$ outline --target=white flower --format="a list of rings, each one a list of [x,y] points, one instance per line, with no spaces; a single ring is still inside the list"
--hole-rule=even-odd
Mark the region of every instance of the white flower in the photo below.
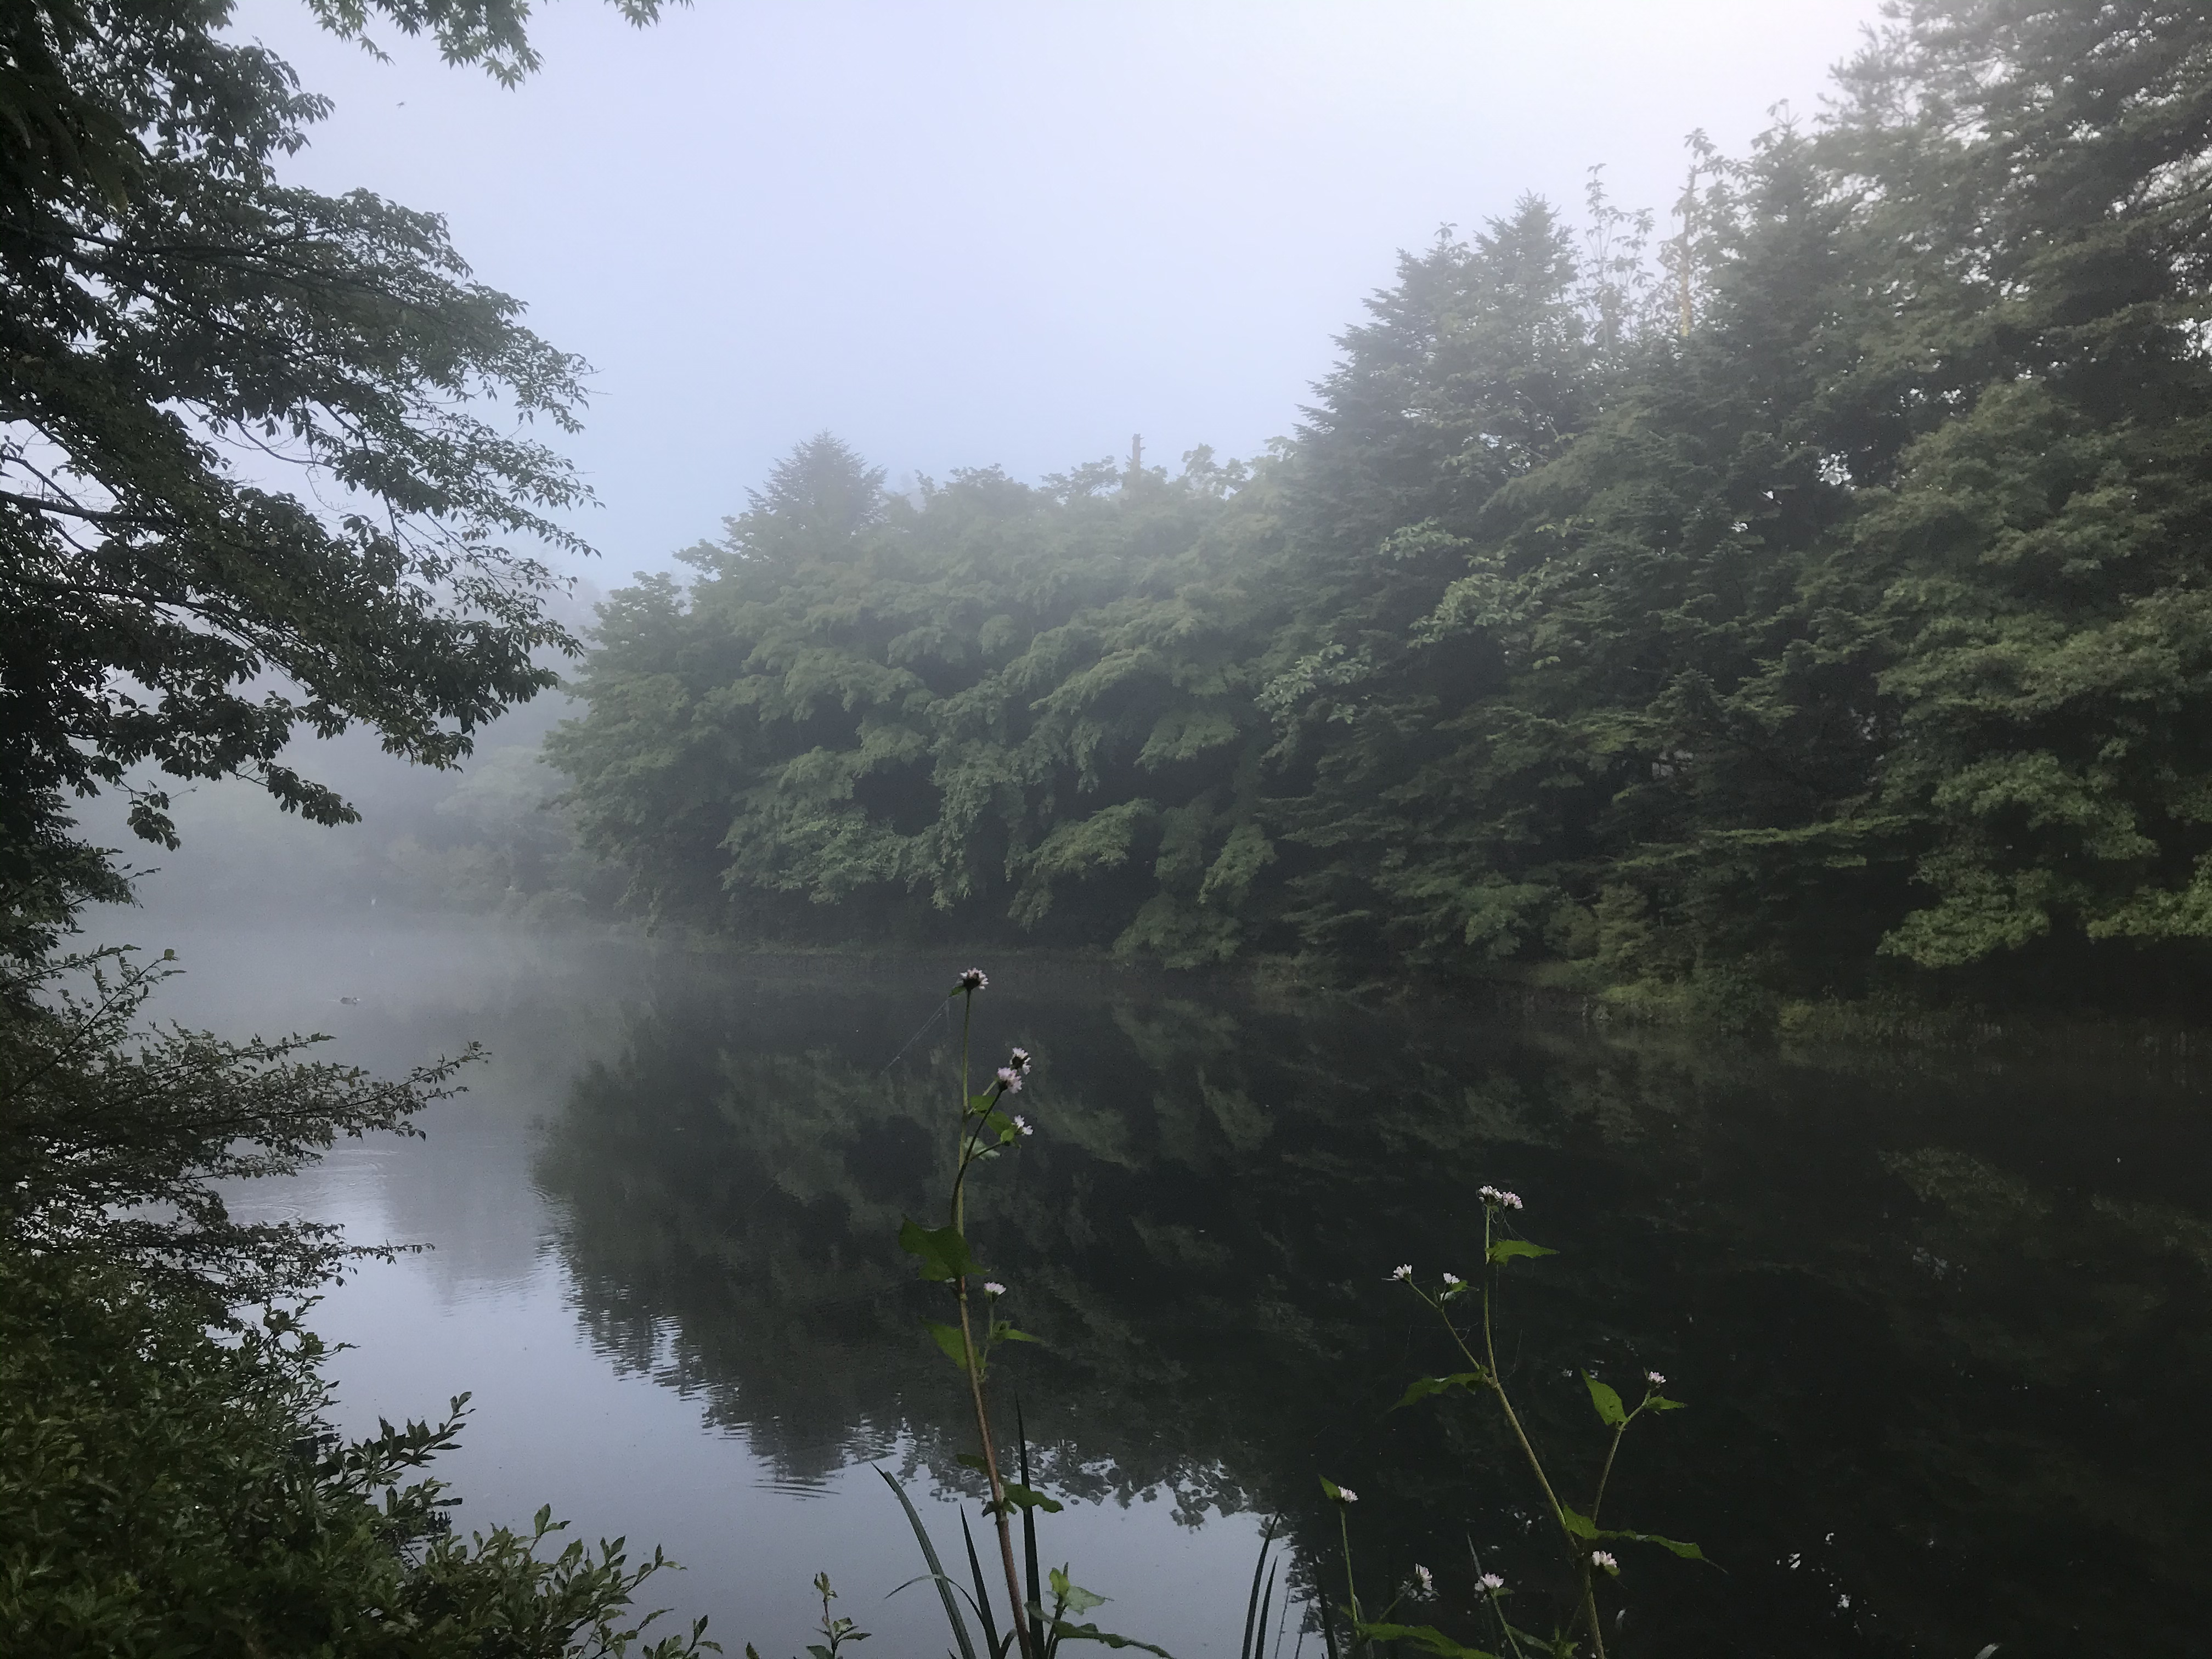
[[[1017,1046],[1011,1050],[1010,1061],[1015,1070],[1025,1072],[1031,1065],[1031,1054],[1024,1048]]]
[[[994,1297],[1006,1294],[1006,1285],[995,1281],[986,1281],[983,1288],[988,1295]]]
[[[1477,1581],[1478,1587],[1486,1593],[1495,1595],[1504,1589],[1504,1582],[1501,1577],[1494,1573],[1484,1573]]]
[[[1509,1191],[1500,1194],[1498,1201],[1503,1207],[1516,1210],[1523,1208],[1522,1200],[1516,1194]]]
[[[1500,1190],[1494,1186],[1486,1184],[1479,1188],[1479,1196],[1487,1203],[1493,1203],[1498,1200],[1503,1195]]]
[[[1011,1066],[999,1068],[996,1076],[1003,1092],[1008,1094],[1018,1092],[1023,1085],[1023,1075],[1019,1071]]]
[[[1602,1550],[1594,1550],[1591,1554],[1591,1560],[1594,1566],[1609,1574],[1618,1574],[1618,1563],[1616,1558],[1608,1552]]]
[[[1449,1272],[1445,1272],[1443,1275],[1443,1281],[1448,1285],[1456,1286],[1463,1283],[1458,1276]]]
[[[971,968],[960,974],[957,989],[969,992],[978,991],[988,988],[988,975],[979,969]]]
[[[1434,1585],[1433,1575],[1427,1567],[1417,1564],[1414,1568],[1415,1574],[1419,1583],[1422,1593],[1425,1595],[1433,1594]]]
[[[1648,1382],[1655,1388],[1664,1385],[1667,1380],[1664,1375],[1653,1370],[1648,1370],[1645,1374]]]
[[[1357,1493],[1349,1487],[1337,1486],[1333,1495],[1336,1500],[1347,1504],[1358,1501]]]
[[[1029,1135],[1034,1133],[1034,1127],[1023,1115],[1017,1114],[1011,1119],[1014,1127],[1022,1135]]]
[[[1402,1264],[1394,1269],[1390,1277],[1394,1279],[1410,1281],[1413,1276],[1413,1269],[1410,1264]]]

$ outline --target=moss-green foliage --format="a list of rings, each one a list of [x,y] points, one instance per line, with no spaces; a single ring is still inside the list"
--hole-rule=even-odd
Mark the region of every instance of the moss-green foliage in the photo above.
[[[1067,923],[1110,939],[1149,900],[1148,940],[1192,957],[1229,953],[1241,942],[1228,918],[1266,844],[1253,840],[1259,753],[1269,737],[1238,653],[1258,607],[1212,535],[1237,477],[1199,458],[1175,481],[1149,472],[1102,497],[1112,472],[1084,471],[1034,490],[994,472],[964,474],[910,501],[884,497],[878,475],[827,436],[801,447],[720,543],[686,555],[701,574],[687,589],[661,579],[618,594],[602,616],[602,647],[582,677],[591,713],[555,736],[553,757],[574,776],[586,840],[629,865],[654,905],[789,927],[811,906],[884,908],[911,922],[934,912]]]
[[[1470,967],[1573,963],[1589,982],[1681,981],[1725,966],[1802,994],[1899,980],[2186,967],[2212,930],[2212,370],[2201,331],[2212,292],[2212,22],[2195,8],[1924,0],[1844,70],[1831,116],[1771,131],[1739,161],[1707,155],[1686,255],[1694,322],[1638,276],[1644,230],[1600,200],[1580,236],[1540,202],[1401,261],[1295,435],[1243,477],[1198,456],[1182,479],[1090,467],[1036,490],[980,472],[895,501],[834,441],[806,445],[682,585],[648,583],[611,605],[584,690],[591,711],[556,743],[594,841],[658,902],[744,927],[1018,927],[1194,963],[1261,946]]]
[[[214,1340],[191,1305],[152,1296],[115,1270],[9,1252],[0,1255],[0,1651],[63,1659],[216,1654],[422,1659],[636,1652],[668,1658],[696,1650],[696,1632],[641,1646],[629,1596],[659,1561],[629,1567],[619,1547],[565,1545],[543,1514],[532,1535],[500,1528],[463,1542],[453,1534],[440,1485],[417,1473],[429,1455],[452,1443],[458,1424],[412,1425],[347,1446],[323,1432],[317,1344],[282,1318],[234,1344]]]
[[[333,1227],[307,1218],[242,1223],[229,1213],[222,1190],[238,1181],[296,1171],[343,1136],[409,1130],[415,1112],[445,1091],[456,1066],[439,1061],[396,1082],[304,1056],[307,1038],[234,1043],[141,1018],[166,967],[104,951],[0,981],[0,1654],[134,1659],[198,1653],[450,1659],[621,1651],[637,1627],[628,1601],[643,1574],[613,1551],[562,1547],[544,1515],[531,1537],[498,1529],[465,1545],[450,1535],[439,1486],[414,1472],[453,1442],[459,1423],[410,1426],[347,1448],[325,1435],[319,1345],[286,1315],[241,1318],[242,1306],[295,1302],[337,1274],[350,1251]],[[648,1650],[672,1656],[697,1645],[678,1638]]]

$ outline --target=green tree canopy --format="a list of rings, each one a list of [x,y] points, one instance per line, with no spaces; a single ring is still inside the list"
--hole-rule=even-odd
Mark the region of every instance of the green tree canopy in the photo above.
[[[937,915],[1199,961],[1259,946],[1547,975],[1580,984],[1750,975],[1804,993],[1965,969],[2157,979],[2198,961],[2212,911],[2212,614],[2205,608],[2212,435],[2212,21],[2190,5],[1914,0],[1848,64],[1819,121],[1781,120],[1739,159],[1696,145],[1697,180],[1654,272],[1650,221],[1594,198],[1580,233],[1540,201],[1402,259],[1293,435],[1247,475],[1200,462],[1181,480],[1086,468],[1037,491],[969,474],[787,560],[783,493],[820,458],[802,450],[689,588],[660,582],[617,598],[586,683],[592,711],[555,744],[596,842],[655,896],[729,926],[810,926],[769,896],[805,895],[828,931]]]
[[[328,109],[272,54],[225,34],[231,7],[195,0],[21,0],[0,11],[0,947],[38,950],[82,900],[123,891],[109,857],[77,838],[66,810],[70,795],[131,787],[137,834],[173,841],[166,794],[143,778],[255,777],[286,809],[328,823],[354,816],[346,803],[280,760],[289,738],[366,722],[395,753],[438,766],[463,756],[483,721],[553,682],[543,656],[574,644],[540,610],[556,578],[532,548],[580,549],[562,514],[588,495],[567,462],[526,428],[574,428],[585,366],[524,329],[520,302],[472,281],[440,221],[358,191],[335,198],[283,184],[278,168]],[[512,81],[534,66],[520,0],[313,0],[325,24],[363,40],[372,22],[435,34],[446,55]],[[634,21],[652,17],[657,0],[619,0]]]

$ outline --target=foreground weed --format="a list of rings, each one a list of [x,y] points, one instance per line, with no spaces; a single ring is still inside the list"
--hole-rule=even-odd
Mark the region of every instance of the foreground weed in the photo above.
[[[936,1586],[959,1659],[1054,1659],[1064,1642],[1082,1641],[1163,1655],[1164,1650],[1075,1620],[1105,1600],[1071,1581],[1066,1566],[1040,1574],[1036,1516],[1064,1507],[1031,1482],[1027,1437],[1017,1407],[1013,1478],[1003,1464],[990,1388],[995,1356],[1005,1344],[1036,1340],[1000,1315],[1008,1288],[974,1258],[966,1232],[969,1179],[981,1167],[1016,1150],[1035,1127],[1008,1105],[1027,1084],[1032,1057],[1016,1047],[981,1091],[973,1089],[971,1041],[974,998],[989,983],[982,970],[969,969],[947,995],[961,1015],[960,1104],[955,1128],[956,1157],[943,1225],[930,1227],[907,1218],[898,1237],[925,1282],[945,1285],[952,1303],[951,1322],[927,1322],[935,1345],[963,1376],[977,1447],[957,1460],[983,1477],[1004,1590],[994,1592],[963,1511],[967,1583],[949,1575],[918,1510],[896,1477],[879,1469],[910,1524],[927,1571],[899,1589],[927,1582]],[[1607,1487],[1627,1430],[1644,1416],[1682,1408],[1661,1391],[1666,1378],[1647,1370],[1642,1396],[1632,1407],[1611,1386],[1584,1372],[1589,1400],[1610,1438],[1586,1512],[1570,1505],[1533,1443],[1498,1363],[1492,1311],[1499,1276],[1512,1263],[1556,1253],[1513,1234],[1510,1217],[1524,1206],[1516,1194],[1485,1186],[1480,1267],[1471,1281],[1449,1271],[1428,1285],[1406,1264],[1391,1273],[1432,1312],[1465,1369],[1413,1379],[1393,1410],[1455,1392],[1492,1399],[1534,1482],[1570,1571],[1571,1612],[1545,1637],[1512,1622],[1504,1579],[1474,1561],[1476,1606],[1511,1659],[1606,1659],[1599,1587],[1620,1575],[1610,1543],[1649,1544],[1694,1561],[1705,1559],[1696,1544],[1599,1524]],[[1371,1614],[1358,1589],[1349,1519],[1357,1492],[1324,1478],[1321,1488],[1337,1508],[1345,1601],[1332,1609],[1317,1588],[1305,1617],[1316,1621],[1328,1659],[1370,1659],[1410,1650],[1449,1659],[1499,1659],[1499,1656],[1397,1616],[1401,1602],[1434,1598],[1436,1581],[1428,1568]],[[1277,1527],[1268,1522],[1248,1601],[1240,1659],[1261,1659],[1278,1580],[1269,1564]],[[827,1574],[817,1577],[824,1643],[809,1645],[811,1659],[834,1659],[869,1634],[833,1613]]]
[[[1398,1267],[1389,1278],[1409,1287],[1433,1313],[1467,1369],[1414,1379],[1393,1410],[1453,1392],[1492,1398],[1539,1490],[1565,1554],[1574,1589],[1575,1613],[1548,1638],[1516,1627],[1506,1617],[1508,1590],[1500,1576],[1477,1569],[1476,1592],[1502,1643],[1516,1659],[1533,1652],[1569,1659],[1580,1651],[1574,1633],[1578,1624],[1595,1659],[1605,1659],[1598,1585],[1619,1577],[1620,1560],[1604,1544],[1617,1541],[1653,1545],[1687,1559],[1704,1560],[1698,1546],[1651,1534],[1601,1527],[1599,1519],[1616,1460],[1628,1429],[1644,1415],[1683,1408],[1660,1392],[1667,1379],[1655,1370],[1644,1372],[1643,1397],[1631,1408],[1614,1389],[1585,1371],[1582,1377],[1600,1423],[1610,1431],[1606,1455],[1586,1513],[1567,1504],[1526,1430],[1498,1362],[1492,1315],[1497,1279],[1511,1262],[1556,1255],[1555,1251],[1507,1233],[1510,1214],[1524,1207],[1518,1194],[1485,1186],[1483,1248],[1480,1271],[1473,1283],[1447,1271],[1434,1286],[1422,1285],[1410,1264]],[[1361,1604],[1354,1578],[1348,1516],[1357,1494],[1323,1478],[1322,1489],[1338,1505],[1346,1596],[1343,1608],[1352,1655],[1371,1654],[1401,1644],[1448,1659],[1496,1659],[1496,1656],[1462,1644],[1434,1628],[1393,1621],[1397,1599],[1370,1620]],[[1324,1613],[1322,1630],[1332,1659],[1339,1654],[1333,1623]],[[1431,1589],[1434,1579],[1426,1568],[1416,1568],[1424,1592]],[[1461,1312],[1472,1301],[1479,1310],[1471,1321]]]
[[[904,1510],[927,1570],[912,1583],[934,1583],[960,1659],[978,1659],[977,1645],[962,1603],[972,1611],[988,1659],[1054,1659],[1064,1641],[1089,1642],[1165,1656],[1164,1650],[1075,1620],[1108,1599],[1073,1583],[1065,1565],[1040,1576],[1036,1515],[1060,1511],[1064,1505],[1031,1485],[1026,1436],[1017,1414],[1016,1478],[1009,1479],[1002,1462],[989,1386],[994,1354],[1006,1344],[1035,1341],[999,1312],[1008,1288],[974,1258],[967,1237],[967,1204],[971,1173],[1017,1148],[1035,1129],[1026,1116],[1006,1109],[1027,1082],[1033,1060],[1026,1049],[1014,1047],[981,1091],[974,1090],[971,1043],[974,998],[989,985],[984,971],[972,968],[961,974],[946,1000],[958,1002],[961,1019],[960,1104],[955,1133],[956,1158],[944,1224],[929,1228],[908,1217],[899,1231],[899,1245],[916,1259],[922,1280],[946,1286],[954,1306],[951,1322],[928,1322],[932,1339],[964,1378],[978,1448],[957,1460],[983,1476],[989,1495],[983,1510],[995,1530],[1007,1618],[1004,1631],[963,1511],[962,1523],[971,1583],[963,1585],[948,1575],[920,1514],[896,1479],[879,1469]],[[813,1659],[838,1659],[841,1644],[867,1639],[848,1620],[832,1620],[827,1574],[817,1578],[827,1645],[810,1645]],[[1018,1564],[1014,1534],[1018,1517],[1022,1535],[1021,1564]]]

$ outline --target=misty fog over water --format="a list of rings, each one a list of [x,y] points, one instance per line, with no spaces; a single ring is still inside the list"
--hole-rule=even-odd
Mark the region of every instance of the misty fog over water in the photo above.
[[[1694,1534],[1728,1571],[1648,1575],[1644,1603],[1670,1644],[1784,1645],[1808,1629],[1972,1651],[1990,1587],[2054,1633],[2087,1617],[2184,1624],[2191,1593],[2134,1547],[2161,1525],[2169,1471],[2207,1450],[2160,1354],[2168,1331],[2206,1312],[2179,1171],[2207,1152],[2195,1065],[2166,1058],[2022,1070],[1996,1057],[1922,1064],[1838,1050],[1775,1059],[1501,1015],[1472,1023],[1420,1007],[1381,1013],[1032,958],[1000,965],[980,1036],[1035,1048],[1040,1147],[1022,1176],[977,1203],[979,1248],[1021,1261],[1019,1316],[1047,1340],[1018,1382],[1046,1469],[1073,1501],[1044,1538],[1124,1598],[1133,1633],[1172,1627],[1182,1652],[1232,1652],[1261,1517],[1314,1526],[1313,1474],[1361,1467],[1380,1499],[1362,1519],[1371,1571],[1400,1575],[1467,1529],[1510,1566],[1527,1547],[1507,1449],[1449,1415],[1385,1412],[1431,1340],[1383,1284],[1389,1263],[1463,1261],[1481,1226],[1462,1190],[1497,1178],[1530,1195],[1528,1231],[1565,1252],[1507,1300],[1518,1368],[1545,1435],[1571,1445],[1581,1427],[1579,1367],[1656,1366],[1692,1405],[1644,1443],[1622,1500]],[[897,1055],[950,968],[925,957],[703,957],[589,934],[359,925],[190,935],[171,1013],[233,1030],[328,1029],[341,1057],[393,1071],[481,1039],[494,1054],[418,1143],[347,1144],[313,1174],[239,1200],[341,1218],[360,1241],[428,1242],[431,1251],[366,1268],[320,1307],[351,1429],[474,1389],[479,1413],[453,1463],[465,1526],[518,1520],[541,1501],[599,1531],[657,1539],[691,1570],[663,1595],[739,1641],[798,1643],[806,1612],[788,1588],[825,1566],[890,1652],[936,1643],[934,1602],[876,1600],[909,1576],[910,1534],[868,1465],[903,1471],[957,1534],[953,1379],[912,1364],[919,1302],[886,1230],[929,1200],[933,1108],[951,1055],[940,1034]]]

